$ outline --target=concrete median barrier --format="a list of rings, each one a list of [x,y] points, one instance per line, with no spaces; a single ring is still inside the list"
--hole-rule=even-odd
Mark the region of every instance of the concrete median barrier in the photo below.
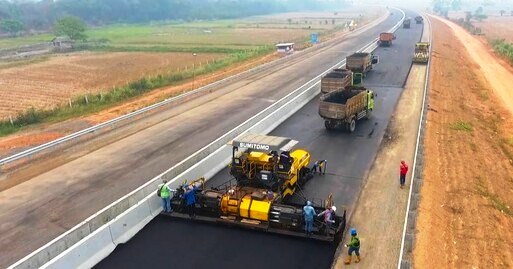
[[[114,250],[116,246],[113,242],[110,231],[109,229],[97,229],[79,242],[58,255],[48,263],[33,268],[54,268],[58,269],[65,268],[90,268],[96,264],[100,260],[106,257]]]

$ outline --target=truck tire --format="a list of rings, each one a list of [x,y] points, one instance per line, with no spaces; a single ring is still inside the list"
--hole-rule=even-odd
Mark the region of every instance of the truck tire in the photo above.
[[[355,131],[356,127],[356,122],[354,117],[353,117],[350,122],[347,126],[348,132],[353,133]]]
[[[327,120],[325,120],[325,128],[328,130],[333,130],[334,128],[333,123],[332,125],[331,121]]]

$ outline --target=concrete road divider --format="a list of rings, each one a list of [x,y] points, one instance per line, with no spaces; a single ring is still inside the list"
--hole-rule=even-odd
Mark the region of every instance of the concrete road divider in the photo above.
[[[162,179],[168,179],[170,188],[176,188],[185,180],[195,179],[202,176],[209,178],[225,167],[229,162],[231,154],[231,147],[227,146],[228,142],[247,132],[267,134],[315,97],[320,92],[319,85],[321,77],[333,69],[345,66],[345,59],[331,67],[289,94],[190,156],[184,160],[148,182],[95,214],[57,238],[15,263],[8,268],[87,268],[93,266],[111,253],[116,245],[127,241],[161,212],[161,201],[154,193]],[[375,39],[361,49],[367,51],[371,51],[377,47]],[[402,20],[390,30],[395,31],[401,24]],[[404,19],[404,12],[400,11]]]

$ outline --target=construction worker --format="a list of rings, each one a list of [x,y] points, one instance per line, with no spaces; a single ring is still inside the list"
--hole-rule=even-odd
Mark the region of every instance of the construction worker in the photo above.
[[[319,160],[315,162],[314,163],[312,168],[314,175],[316,172],[318,168],[319,171],[319,175],[323,174],[324,175],[326,170],[327,160]]]
[[[404,160],[401,160],[400,169],[400,188],[404,188],[405,183],[406,175],[408,171],[408,166]]]
[[[170,197],[171,189],[166,185],[167,181],[166,179],[163,179],[163,183],[158,185],[157,195],[162,198],[163,211],[169,213],[173,212],[172,211],[172,209],[170,205]]]
[[[186,205],[187,212],[188,212],[190,217],[193,218],[195,217],[195,201],[196,203],[195,194],[196,187],[194,184],[186,187],[186,190],[184,194],[184,197]]]
[[[334,206],[330,206],[332,207],[329,207],[318,215],[318,217],[323,216],[325,226],[326,234],[328,237],[332,226],[335,222],[335,217],[336,207]]]
[[[367,90],[367,109],[371,111],[373,110],[374,106],[374,94],[369,90]]]
[[[313,231],[313,229],[314,217],[316,213],[314,208],[313,207],[311,202],[309,201],[308,200],[306,204],[303,208],[303,212],[305,220],[305,231],[307,235],[311,235]]]
[[[360,241],[358,237],[357,236],[357,230],[353,228],[352,228],[350,234],[351,232],[351,238],[349,243],[344,245],[346,246],[344,247],[348,247],[348,255],[345,261],[345,264],[349,264],[351,263],[352,253],[354,252],[356,256],[355,264],[356,263],[360,262],[360,251],[359,253],[360,247]]]

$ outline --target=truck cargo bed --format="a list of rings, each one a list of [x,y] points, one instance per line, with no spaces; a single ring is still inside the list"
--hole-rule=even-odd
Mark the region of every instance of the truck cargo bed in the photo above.
[[[329,73],[321,79],[321,92],[323,93],[327,93],[342,89],[347,86],[351,85],[352,83],[352,73],[350,70],[344,69],[335,69]]]
[[[328,96],[323,100],[326,102],[341,104],[346,104],[347,101],[351,98],[359,94],[362,91],[354,90],[346,90],[342,91],[336,92]]]
[[[343,90],[329,93],[321,99],[319,110],[319,115],[326,119],[333,119],[342,120],[347,118],[352,115],[356,114],[360,111],[365,110],[366,104],[366,89],[363,87],[353,87],[347,87]]]

